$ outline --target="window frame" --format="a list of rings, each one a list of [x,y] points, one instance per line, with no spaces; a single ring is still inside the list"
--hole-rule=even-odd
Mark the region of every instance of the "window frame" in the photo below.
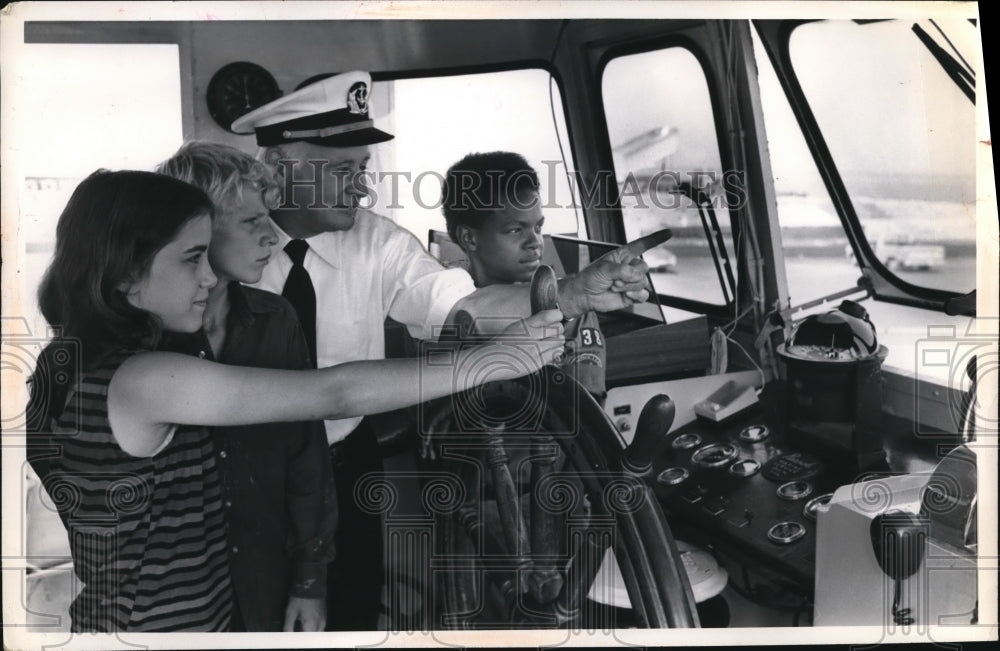
[[[603,51],[594,69],[597,96],[601,99],[598,109],[603,129],[597,129],[603,136],[602,145],[605,149],[608,162],[613,160],[612,149],[603,99],[606,67],[612,61],[624,56],[647,53],[679,47],[684,48],[695,58],[703,74],[708,92],[720,161],[725,169],[725,161],[732,159],[726,140],[724,126],[720,117],[720,103],[718,95],[718,82],[709,63],[711,59],[695,39],[680,34],[661,36],[609,47]],[[724,321],[732,318],[734,305],[740,303],[742,288],[741,275],[744,271],[736,249],[728,251],[730,264],[736,279],[736,285],[731,300],[725,303],[712,303],[656,292],[655,296],[661,305],[703,315]],[[622,213],[617,172],[612,164],[611,169],[614,182],[610,204],[619,231],[624,233],[624,218]],[[732,219],[732,209],[727,209],[732,243],[739,241],[741,236],[739,220]],[[720,283],[720,294],[724,297],[727,293]]]

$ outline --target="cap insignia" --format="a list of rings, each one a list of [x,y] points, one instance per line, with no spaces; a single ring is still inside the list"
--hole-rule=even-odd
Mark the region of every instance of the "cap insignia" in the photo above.
[[[367,84],[363,82],[357,82],[350,87],[347,97],[347,105],[350,113],[364,115],[368,113],[368,91]]]

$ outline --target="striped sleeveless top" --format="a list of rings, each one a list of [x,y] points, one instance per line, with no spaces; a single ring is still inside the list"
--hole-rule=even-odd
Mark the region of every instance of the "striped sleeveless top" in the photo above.
[[[150,631],[223,631],[229,628],[232,592],[227,562],[226,535],[217,470],[210,437],[204,427],[178,427],[169,442],[151,458],[128,456],[115,442],[108,419],[107,393],[111,378],[120,365],[136,351],[120,351],[107,357],[99,368],[83,374],[68,399],[66,408],[54,426],[52,440],[56,451],[42,480],[68,531],[75,572],[84,587],[70,607],[73,632]]]

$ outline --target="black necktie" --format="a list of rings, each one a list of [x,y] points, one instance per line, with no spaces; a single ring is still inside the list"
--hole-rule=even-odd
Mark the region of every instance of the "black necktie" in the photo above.
[[[296,311],[304,333],[314,368],[317,364],[316,349],[316,295],[309,274],[303,266],[304,257],[309,247],[306,241],[301,239],[293,239],[286,244],[284,250],[291,260],[293,264],[285,283],[282,294],[292,305]]]

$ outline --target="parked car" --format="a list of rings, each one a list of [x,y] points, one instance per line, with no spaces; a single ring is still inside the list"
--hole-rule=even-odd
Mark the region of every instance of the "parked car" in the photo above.
[[[875,255],[891,270],[919,271],[935,270],[940,268],[944,265],[945,257],[944,245],[926,243],[922,243],[909,236],[898,236],[878,239],[874,246]]]
[[[677,264],[677,255],[662,247],[651,250],[643,254],[643,258],[647,264],[650,272],[675,272]]]

